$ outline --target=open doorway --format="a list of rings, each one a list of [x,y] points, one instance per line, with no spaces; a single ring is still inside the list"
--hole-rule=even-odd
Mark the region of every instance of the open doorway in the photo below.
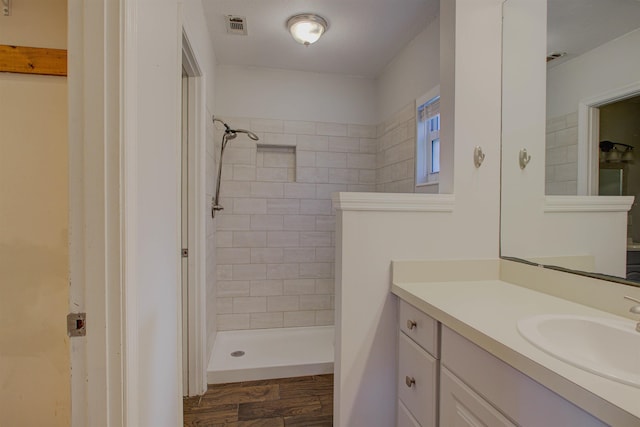
[[[205,136],[204,125],[206,117],[204,103],[202,75],[194,53],[186,37],[183,33],[181,91],[181,172],[181,247],[176,249],[182,253],[181,283],[182,295],[181,307],[182,355],[182,384],[183,396],[202,395],[206,390],[206,370],[205,273],[205,240],[206,196],[205,173]]]
[[[634,249],[640,249],[640,207],[638,200],[640,193],[640,165],[636,158],[640,149],[640,94],[598,106],[598,136],[598,195],[631,196],[636,197],[628,216],[627,231],[628,254],[627,259],[627,278],[640,278],[640,256],[640,252]]]

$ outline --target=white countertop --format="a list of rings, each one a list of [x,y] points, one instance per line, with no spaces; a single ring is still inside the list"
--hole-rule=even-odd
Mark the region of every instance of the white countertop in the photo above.
[[[609,424],[617,426],[640,426],[640,388],[622,384],[588,372],[555,358],[531,344],[520,335],[517,329],[517,321],[524,317],[541,314],[572,314],[605,318],[624,319],[615,315],[499,280],[485,280],[481,281],[397,283],[392,284],[392,292],[403,299],[548,388]]]

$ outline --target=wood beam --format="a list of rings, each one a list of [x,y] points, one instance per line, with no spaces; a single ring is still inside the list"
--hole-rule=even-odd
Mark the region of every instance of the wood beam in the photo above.
[[[4,45],[0,45],[0,72],[62,76],[67,76],[67,51],[62,49],[37,48],[29,47]]]

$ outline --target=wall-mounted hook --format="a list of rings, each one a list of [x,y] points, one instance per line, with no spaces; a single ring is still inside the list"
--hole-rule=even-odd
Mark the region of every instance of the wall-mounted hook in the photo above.
[[[476,168],[479,168],[482,164],[485,158],[485,154],[480,146],[476,146],[474,150],[474,163]]]
[[[521,169],[525,169],[525,168],[530,161],[532,156],[528,155],[526,148],[519,151],[519,161],[520,167]]]

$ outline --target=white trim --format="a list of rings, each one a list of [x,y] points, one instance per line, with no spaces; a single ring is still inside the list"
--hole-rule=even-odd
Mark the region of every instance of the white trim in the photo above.
[[[193,396],[203,394],[207,388],[206,370],[207,366],[206,355],[207,351],[206,310],[206,149],[206,130],[207,116],[204,77],[186,33],[183,27],[182,40],[182,62],[188,74],[189,102],[191,109],[189,116],[189,141],[193,142],[189,147],[189,186],[193,193],[189,198],[189,222],[192,226],[189,230],[189,307],[188,320],[189,342],[189,362],[188,395]]]
[[[123,5],[122,88],[121,114],[124,119],[122,125],[123,130],[122,141],[122,201],[123,243],[122,247],[124,292],[123,300],[124,336],[123,361],[123,382],[124,404],[123,410],[124,426],[135,427],[139,422],[138,399],[139,394],[138,389],[139,356],[138,351],[138,306],[137,237],[136,230],[139,196],[137,192],[138,142],[138,93],[136,89],[138,85],[138,39],[137,28],[138,12],[136,0],[124,0]]]
[[[603,212],[628,212],[634,200],[634,196],[545,196],[545,201],[544,212],[549,213]]]
[[[597,95],[581,100],[578,106],[578,195],[597,195],[598,183],[599,159],[599,112],[598,107],[625,99],[640,94],[640,81],[634,83],[610,90]]]
[[[380,193],[341,192],[332,194],[333,205],[336,210],[343,211],[391,211],[414,212],[453,212],[455,204],[455,196],[451,194],[424,194]]]
[[[415,108],[417,111],[417,108],[426,103],[434,99],[435,98],[440,96],[440,85],[437,85],[429,90],[424,94],[415,100]]]

